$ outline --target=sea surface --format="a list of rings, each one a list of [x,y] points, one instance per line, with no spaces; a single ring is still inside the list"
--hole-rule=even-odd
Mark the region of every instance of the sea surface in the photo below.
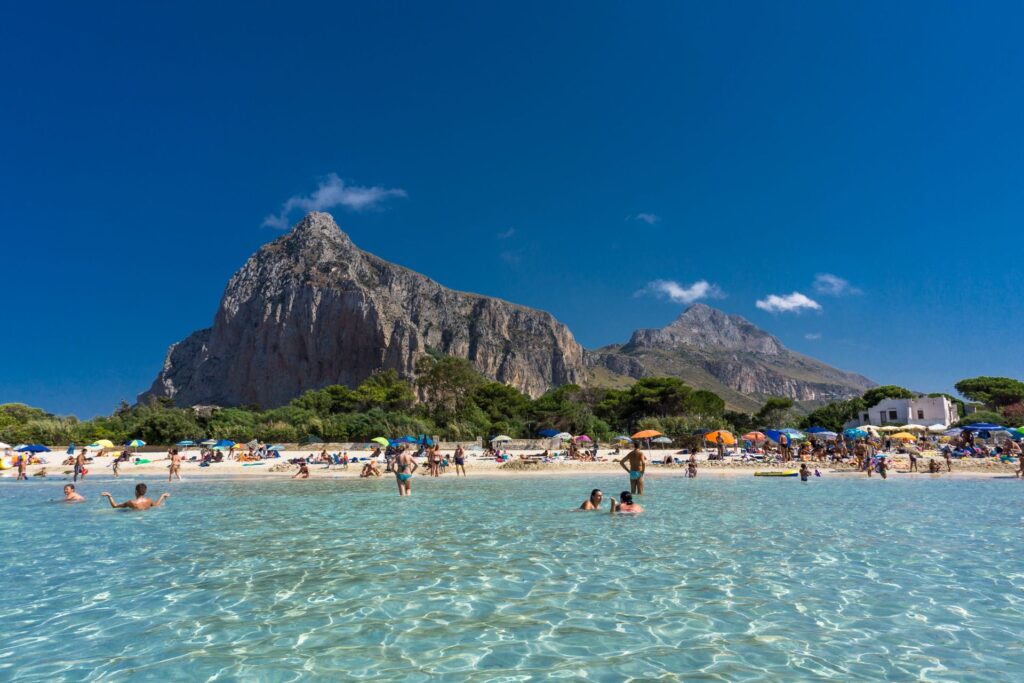
[[[90,501],[73,505],[56,503],[63,481],[0,482],[0,681],[153,680],[267,681],[375,679],[413,681],[638,680],[837,680],[1020,681],[1024,676],[1024,482],[895,475],[886,481],[834,476],[803,483],[796,479],[660,478],[652,472],[640,517],[573,512],[595,485],[616,496],[626,477],[414,479],[414,497],[399,499],[392,480],[300,481],[262,480],[188,481],[175,485],[164,508],[142,513],[111,510],[97,496],[104,489],[125,500],[135,480],[89,480],[79,487]],[[167,490],[167,483],[150,479],[151,494]]]

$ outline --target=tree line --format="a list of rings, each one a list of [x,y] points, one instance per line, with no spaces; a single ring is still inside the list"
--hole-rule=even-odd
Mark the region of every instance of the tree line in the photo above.
[[[723,399],[711,391],[693,388],[677,378],[665,377],[642,378],[627,388],[615,389],[569,385],[552,389],[535,400],[508,385],[486,379],[465,359],[428,354],[418,362],[414,378],[403,379],[393,369],[375,373],[355,388],[337,385],[307,391],[284,406],[265,410],[255,405],[201,410],[175,407],[167,398],[133,406],[123,402],[111,415],[86,420],[50,414],[41,409],[15,403],[0,405],[0,441],[11,443],[86,444],[105,438],[119,444],[136,437],[154,445],[207,438],[295,443],[311,437],[330,442],[365,442],[375,437],[428,434],[451,440],[469,440],[503,434],[516,438],[534,438],[540,429],[553,429],[603,440],[642,429],[655,429],[670,437],[677,446],[697,445],[701,429],[729,429],[739,435],[751,430],[793,425],[799,427],[818,425],[839,431],[844,423],[884,398],[910,398],[917,394],[893,385],[872,388],[859,397],[834,402],[806,413],[789,398],[769,397],[755,414],[727,410]],[[1024,421],[1024,383],[1006,378],[978,377],[957,383],[958,392],[984,409],[963,419],[977,422]],[[964,402],[953,396],[963,414]]]

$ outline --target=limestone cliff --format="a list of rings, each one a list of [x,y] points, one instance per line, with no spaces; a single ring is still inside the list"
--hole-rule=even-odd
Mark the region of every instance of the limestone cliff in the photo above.
[[[731,315],[702,304],[695,304],[665,328],[636,330],[627,344],[609,346],[588,353],[588,364],[593,368],[602,368],[616,374],[634,378],[665,375],[678,377],[697,387],[716,391],[734,408],[755,410],[766,396],[785,396],[802,402],[820,402],[858,395],[875,384],[864,377],[837,369],[821,362],[786,349],[778,339],[739,316]]]
[[[536,396],[553,386],[582,382],[586,375],[584,352],[568,329],[547,313],[483,296],[453,291],[422,275],[358,249],[327,213],[310,213],[286,235],[258,250],[229,281],[212,326],[194,333],[169,349],[162,371],[141,399],[170,396],[177,405],[214,404],[227,406],[253,403],[265,407],[282,405],[305,390],[332,384],[356,385],[378,369],[394,369],[404,376],[412,375],[417,358],[429,349],[470,360],[482,374]]]

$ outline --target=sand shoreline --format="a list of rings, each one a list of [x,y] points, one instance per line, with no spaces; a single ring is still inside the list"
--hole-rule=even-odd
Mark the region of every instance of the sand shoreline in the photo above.
[[[524,478],[605,475],[625,475],[620,466],[614,461],[590,462],[571,461],[522,466],[508,467],[489,458],[470,456],[465,469],[470,477],[517,477]],[[281,458],[252,464],[228,461],[201,468],[197,462],[184,462],[182,468],[182,478],[189,480],[222,479],[288,479],[298,470],[296,466],[286,466],[289,459],[310,456],[309,451],[285,451]],[[912,475],[924,477],[983,478],[1014,476],[1018,465],[999,462],[993,459],[954,460],[952,473],[945,472],[945,462],[941,457],[924,456],[919,459],[919,467],[924,470],[930,457],[942,464],[942,472],[933,476],[926,471]],[[791,469],[799,467],[799,463],[784,466],[753,463],[704,461],[699,461],[698,476],[717,478],[752,476],[755,471]],[[164,453],[140,453],[139,457],[152,460],[145,464],[122,463],[119,469],[120,479],[167,477],[169,462]],[[359,478],[364,462],[351,463],[347,469],[337,465],[310,464],[310,479],[340,479]],[[48,479],[71,479],[72,468],[61,464],[67,456],[63,453],[43,454],[50,464],[29,466],[28,473],[30,478],[38,480],[37,473],[45,468]],[[113,479],[112,458],[104,456],[95,459],[88,465],[89,475],[86,480]],[[686,477],[685,467],[648,464],[647,475],[650,479]],[[865,473],[844,465],[817,464],[823,476],[866,477]],[[895,466],[889,471],[892,478],[906,478],[909,462],[906,456],[894,456]],[[4,479],[15,478],[16,470],[8,469],[0,473]],[[455,478],[454,468],[450,467],[440,478]],[[427,477],[426,468],[421,464],[417,477]],[[512,451],[513,463],[524,452]],[[391,478],[390,473],[384,472],[381,478]],[[364,458],[369,453],[356,453]],[[656,451],[656,458],[664,455]]]

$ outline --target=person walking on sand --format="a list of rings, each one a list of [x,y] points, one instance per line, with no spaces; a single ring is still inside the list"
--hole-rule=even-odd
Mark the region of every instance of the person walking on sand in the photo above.
[[[182,457],[176,448],[170,451],[169,456],[171,461],[169,469],[168,482],[169,484],[172,479],[175,475],[180,482],[181,480],[180,472]]]
[[[18,463],[18,471],[16,480],[27,480],[27,472],[28,454],[25,452],[23,452],[20,457]]]
[[[400,496],[411,496],[411,479],[418,465],[410,454],[406,451],[402,451],[396,458],[394,468],[397,483]]]
[[[456,448],[453,455],[454,463],[454,470],[457,477],[461,471],[463,477],[466,477],[465,462],[465,452],[460,443]]]
[[[644,485],[643,478],[645,474],[646,464],[646,456],[635,446],[626,456],[616,462],[629,474],[631,493],[639,495],[643,495],[644,491]]]
[[[158,507],[162,505],[166,498],[170,497],[170,493],[163,493],[156,502],[145,496],[149,487],[144,483],[138,483],[135,488],[135,499],[116,504],[110,493],[106,492],[101,493],[101,497],[106,497],[112,508],[119,508],[140,511]]]
[[[73,482],[77,482],[80,476],[84,480],[86,473],[86,449],[83,448],[76,457],[74,464]]]

